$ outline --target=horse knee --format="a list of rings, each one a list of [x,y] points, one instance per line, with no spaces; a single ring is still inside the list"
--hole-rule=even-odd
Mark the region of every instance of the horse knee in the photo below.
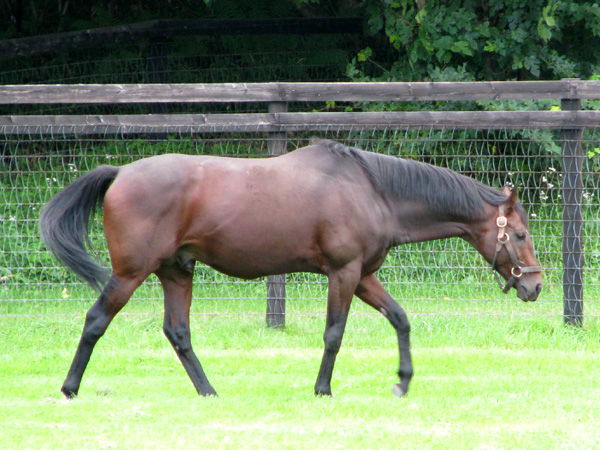
[[[163,327],[163,331],[167,338],[175,349],[176,351],[185,352],[191,350],[190,335],[189,328],[184,326],[179,326],[175,327],[165,324]]]
[[[94,326],[87,329],[85,329],[81,337],[81,341],[87,345],[91,345],[92,346],[96,344],[100,338],[104,335],[105,329],[98,326]]]
[[[110,323],[114,317],[128,301],[132,291],[123,288],[121,281],[113,274],[109,281],[97,300],[91,308],[87,311],[82,338],[83,342],[93,346],[104,334]]]
[[[92,307],[87,313],[84,327],[81,338],[81,341],[92,346],[103,336],[108,326],[109,320],[105,312],[101,311],[97,311],[97,308]]]
[[[392,311],[386,315],[391,323],[400,335],[410,335],[411,327],[406,314],[403,310],[398,310],[396,311]]]
[[[326,331],[323,338],[325,346],[325,352],[330,353],[337,354],[340,348],[343,335],[343,330],[341,330],[336,327],[332,327]]]

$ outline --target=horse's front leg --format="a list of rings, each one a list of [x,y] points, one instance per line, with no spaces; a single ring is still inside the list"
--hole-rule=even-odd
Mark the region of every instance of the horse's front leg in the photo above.
[[[352,298],[358,282],[360,278],[360,264],[352,264],[344,267],[344,268],[328,274],[329,285],[328,292],[328,300],[326,324],[324,339],[325,348],[320,368],[315,387],[315,395],[331,395],[331,380],[334,366],[337,354],[340,348]]]
[[[373,273],[362,278],[356,290],[356,295],[366,303],[381,312],[389,321],[397,332],[400,356],[400,366],[398,372],[400,383],[395,385],[393,391],[396,396],[403,396],[408,392],[409,384],[413,374],[413,369],[410,348],[410,325],[405,312],[400,306],[385,290],[381,283]]]

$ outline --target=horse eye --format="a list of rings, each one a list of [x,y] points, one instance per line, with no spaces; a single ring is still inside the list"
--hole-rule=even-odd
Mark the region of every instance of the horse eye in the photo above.
[[[524,241],[526,238],[526,234],[523,232],[517,232],[516,234],[515,232],[515,237],[519,240]]]

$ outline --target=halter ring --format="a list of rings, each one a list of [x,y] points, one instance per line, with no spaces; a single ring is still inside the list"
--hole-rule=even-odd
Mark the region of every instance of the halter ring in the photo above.
[[[507,219],[505,216],[498,216],[496,222],[498,227],[501,228],[505,228],[507,225],[508,224]]]
[[[522,277],[523,273],[520,266],[516,266],[516,267],[511,268],[511,275],[517,279]]]

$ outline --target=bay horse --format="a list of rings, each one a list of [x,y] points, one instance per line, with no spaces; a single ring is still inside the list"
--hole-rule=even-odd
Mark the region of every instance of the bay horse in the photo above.
[[[366,152],[331,141],[320,141],[275,158],[244,159],[176,154],[154,156],[119,167],[101,166],[80,177],[50,200],[40,215],[40,233],[50,251],[67,267],[101,292],[97,300],[87,313],[81,339],[61,392],[68,398],[75,398],[95,344],[141,283],[154,272],[164,288],[164,332],[200,395],[216,395],[191,346],[189,323],[193,269],[197,260],[227,275],[247,279],[294,272],[324,273],[328,279],[327,311],[322,361],[314,390],[316,395],[330,395],[332,373],[354,294],[389,319],[397,334],[400,360],[395,395],[406,395],[413,373],[409,341],[410,327],[406,313],[386,291],[376,275],[391,247],[408,243],[460,236],[474,246],[507,283],[503,290],[514,288],[522,301],[536,301],[542,287],[541,269],[535,259],[525,211],[518,201],[517,189],[499,191],[453,171],[410,160]],[[103,224],[112,267],[110,277],[87,252],[89,222],[98,208],[104,207]]]

